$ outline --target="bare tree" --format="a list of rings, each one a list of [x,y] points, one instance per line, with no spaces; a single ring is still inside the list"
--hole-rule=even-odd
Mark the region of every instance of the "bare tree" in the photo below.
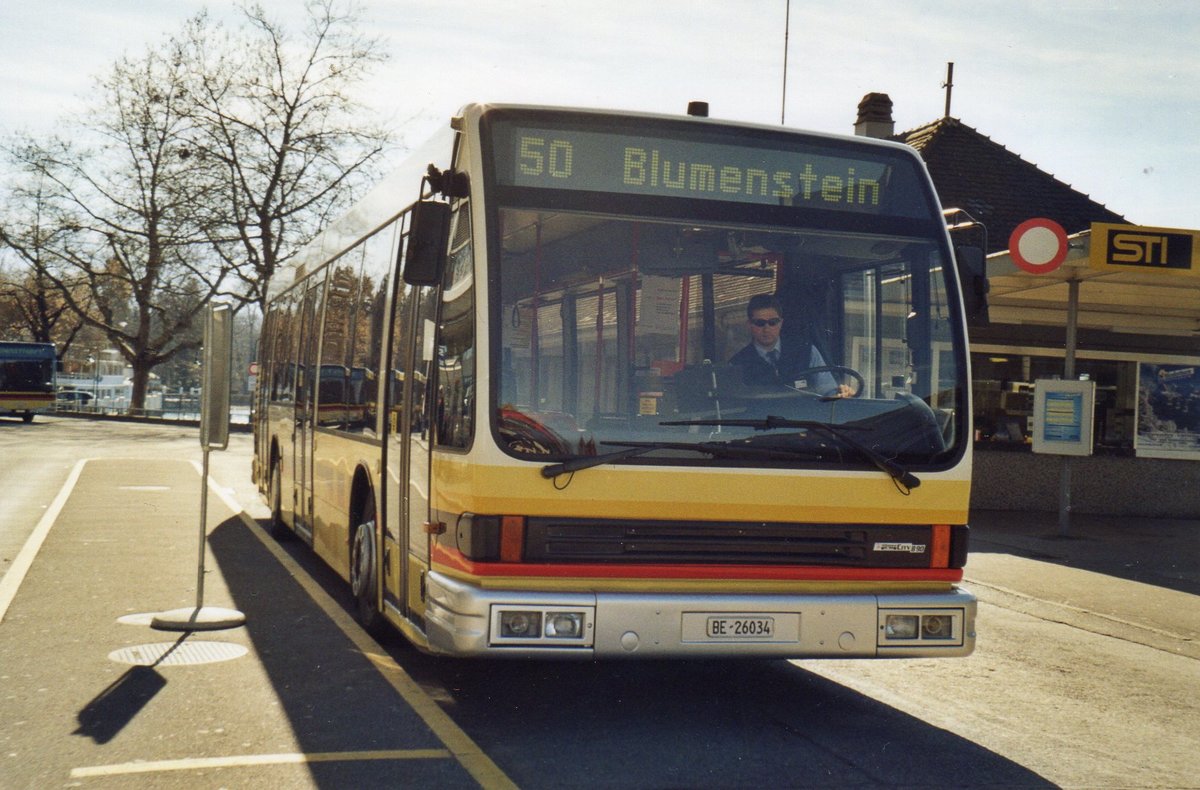
[[[196,133],[194,107],[186,89],[190,68],[169,49],[149,52],[140,60],[121,59],[97,86],[95,104],[72,128],[72,139],[24,149],[23,165],[43,176],[54,189],[48,197],[67,220],[53,247],[62,270],[46,269],[67,305],[84,323],[101,331],[133,369],[131,409],[143,409],[151,369],[199,342],[187,330],[201,310],[221,291],[226,275],[210,256],[208,216],[198,208],[211,201],[211,184],[193,142]]]
[[[44,186],[42,193],[19,195],[27,212],[43,204],[55,220],[43,226],[37,221],[6,225],[4,244],[37,275],[31,283],[9,276],[9,291],[27,296],[46,290],[45,281],[85,331],[102,333],[134,370],[131,409],[143,409],[151,370],[199,347],[198,316],[214,298],[262,307],[270,277],[374,179],[373,168],[389,136],[367,116],[350,91],[382,57],[378,42],[357,32],[358,14],[335,0],[308,0],[306,27],[295,37],[257,6],[244,7],[244,25],[229,33],[199,14],[176,36],[137,59],[122,58],[100,82],[88,112],[70,125],[68,137],[11,147],[16,160]],[[34,310],[49,316],[49,301]]]
[[[279,267],[311,240],[331,218],[342,212],[375,175],[373,166],[388,143],[388,136],[349,92],[384,58],[378,41],[359,33],[357,12],[334,0],[308,0],[307,26],[297,38],[256,5],[244,7],[245,25],[227,36],[202,14],[190,21],[181,45],[193,67],[192,93],[197,105],[197,146],[219,180],[220,205],[213,205],[212,242],[228,268],[237,275],[234,291],[263,306],[269,281]]]
[[[52,275],[60,263],[53,250],[65,230],[61,216],[52,203],[45,176],[19,168],[13,175],[13,181],[0,217],[0,285],[0,307],[5,337],[20,335],[38,342],[50,342],[56,345],[61,359],[85,324],[69,307]],[[77,293],[78,303],[91,307],[88,294]],[[28,152],[30,142],[17,140],[12,145]]]

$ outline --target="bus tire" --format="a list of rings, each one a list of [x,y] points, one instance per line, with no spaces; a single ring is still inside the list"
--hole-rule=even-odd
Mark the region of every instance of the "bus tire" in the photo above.
[[[32,424],[34,420],[34,413],[26,413],[22,415],[23,422],[26,424]]]
[[[356,618],[363,627],[370,632],[376,632],[382,624],[382,617],[377,607],[376,560],[376,526],[373,502],[369,499],[351,535],[350,556],[350,582],[355,601]]]
[[[269,532],[274,539],[281,541],[290,539],[294,534],[285,523],[282,516],[282,475],[280,463],[276,461],[272,466],[269,491],[270,501],[270,521]]]

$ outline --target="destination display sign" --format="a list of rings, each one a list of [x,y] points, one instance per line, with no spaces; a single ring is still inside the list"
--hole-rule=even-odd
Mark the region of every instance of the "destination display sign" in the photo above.
[[[53,346],[48,344],[12,342],[3,344],[0,350],[6,359],[29,359],[42,360],[54,357]]]
[[[1103,223],[1093,223],[1091,227],[1091,245],[1089,266],[1096,269],[1153,272],[1200,276],[1200,263],[1197,259],[1200,248],[1200,231],[1195,231]]]
[[[817,146],[799,141],[765,146],[636,133],[536,127],[503,122],[493,125],[497,182],[503,186],[646,195],[780,206],[820,208],[835,211],[913,217],[927,216],[930,210],[911,162],[902,155],[884,151],[878,156],[843,156],[832,146]]]

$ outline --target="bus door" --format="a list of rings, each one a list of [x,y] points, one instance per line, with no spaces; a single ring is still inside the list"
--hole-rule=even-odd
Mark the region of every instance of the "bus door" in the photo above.
[[[404,587],[407,568],[407,542],[406,538],[407,488],[401,481],[407,480],[408,437],[411,421],[407,389],[411,381],[414,288],[402,280],[398,274],[391,321],[393,329],[392,350],[386,367],[388,379],[386,397],[387,408],[385,489],[383,499],[386,509],[381,539],[382,571],[382,594],[384,607],[403,617],[408,617]],[[398,258],[403,262],[403,245]]]
[[[414,375],[409,395],[413,417],[419,420],[419,431],[414,424],[409,434],[407,531],[410,553],[421,562],[423,568],[428,569],[430,565],[430,537],[426,530],[430,517],[431,477],[434,414],[430,396],[434,382],[437,334],[436,315],[438,293],[436,288],[421,288],[417,302],[414,329]],[[416,589],[423,596],[423,584]]]
[[[416,288],[400,282],[396,301],[395,320],[396,333],[391,374],[388,463],[388,517],[383,536],[384,567],[383,596],[386,605],[403,616],[418,621],[413,609],[420,611],[421,579],[409,573],[413,566],[428,567],[428,536],[424,531],[429,512],[431,421],[427,410],[429,381],[432,370],[436,289]]]
[[[316,277],[304,294],[300,310],[298,370],[294,423],[293,493],[295,530],[311,544],[313,537],[313,516],[312,446],[316,414],[316,398],[319,375],[317,360],[320,332],[316,318],[320,313],[324,277]]]

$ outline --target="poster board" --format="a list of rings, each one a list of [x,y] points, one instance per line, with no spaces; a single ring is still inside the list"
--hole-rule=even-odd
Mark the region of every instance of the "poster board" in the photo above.
[[[1034,427],[1032,450],[1037,453],[1077,456],[1092,455],[1095,394],[1095,383],[1091,381],[1040,379],[1035,382],[1034,397]]]
[[[1200,367],[1193,365],[1164,365],[1149,363],[1138,363],[1138,391],[1135,434],[1134,439],[1135,454],[1139,457],[1192,460],[1200,460]]]

